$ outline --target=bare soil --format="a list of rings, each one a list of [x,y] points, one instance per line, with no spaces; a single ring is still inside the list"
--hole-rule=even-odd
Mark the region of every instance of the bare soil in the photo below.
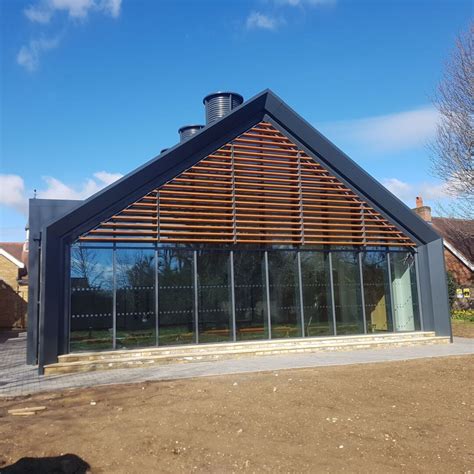
[[[474,322],[470,321],[458,320],[452,320],[452,326],[453,336],[470,338],[474,338]]]
[[[217,473],[246,472],[424,472],[461,473],[474,469],[474,424],[473,407],[474,356],[462,356],[411,361],[295,370],[100,387],[34,395],[26,398],[0,399],[0,467],[0,472],[10,472],[4,467],[23,457],[53,457],[69,453],[88,463],[93,473],[179,473],[196,471]],[[16,417],[8,414],[7,409],[45,405],[47,409],[32,416]]]

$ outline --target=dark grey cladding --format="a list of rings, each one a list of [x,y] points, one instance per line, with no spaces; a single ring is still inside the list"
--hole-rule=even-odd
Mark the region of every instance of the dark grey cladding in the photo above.
[[[205,106],[206,116],[206,124],[210,124],[219,120],[230,112],[235,108],[242,104],[244,99],[241,95],[233,92],[218,92],[207,95],[203,100]]]

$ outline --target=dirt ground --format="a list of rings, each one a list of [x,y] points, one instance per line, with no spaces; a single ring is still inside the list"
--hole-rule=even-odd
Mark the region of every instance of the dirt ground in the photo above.
[[[28,398],[0,399],[0,467],[0,472],[9,472],[4,467],[25,456],[42,457],[73,453],[90,464],[92,473],[179,473],[196,471],[217,473],[246,472],[426,472],[459,473],[474,470],[474,357],[462,356],[422,360],[336,367],[327,367],[127,385],[120,385],[34,395]],[[45,405],[48,409],[28,417],[16,417],[8,414],[7,409]]]
[[[474,338],[474,322],[469,321],[457,320],[452,320],[452,326],[453,336],[472,338]]]

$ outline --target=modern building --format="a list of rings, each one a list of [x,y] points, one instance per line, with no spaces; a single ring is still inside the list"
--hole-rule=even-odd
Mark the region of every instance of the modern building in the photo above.
[[[220,92],[205,97],[206,124],[181,127],[179,143],[83,202],[40,200],[30,200],[30,276],[30,292],[28,361],[42,367],[57,361],[59,355],[75,352],[211,343],[401,332],[433,331],[440,336],[451,335],[442,239],[433,229],[268,89],[245,102],[239,94]]]

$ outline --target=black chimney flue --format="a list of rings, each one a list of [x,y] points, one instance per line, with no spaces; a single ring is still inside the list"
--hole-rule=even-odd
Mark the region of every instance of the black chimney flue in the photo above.
[[[208,125],[220,119],[224,116],[243,103],[243,97],[239,94],[232,92],[216,92],[208,95],[202,100],[205,106],[206,118],[206,124]]]

